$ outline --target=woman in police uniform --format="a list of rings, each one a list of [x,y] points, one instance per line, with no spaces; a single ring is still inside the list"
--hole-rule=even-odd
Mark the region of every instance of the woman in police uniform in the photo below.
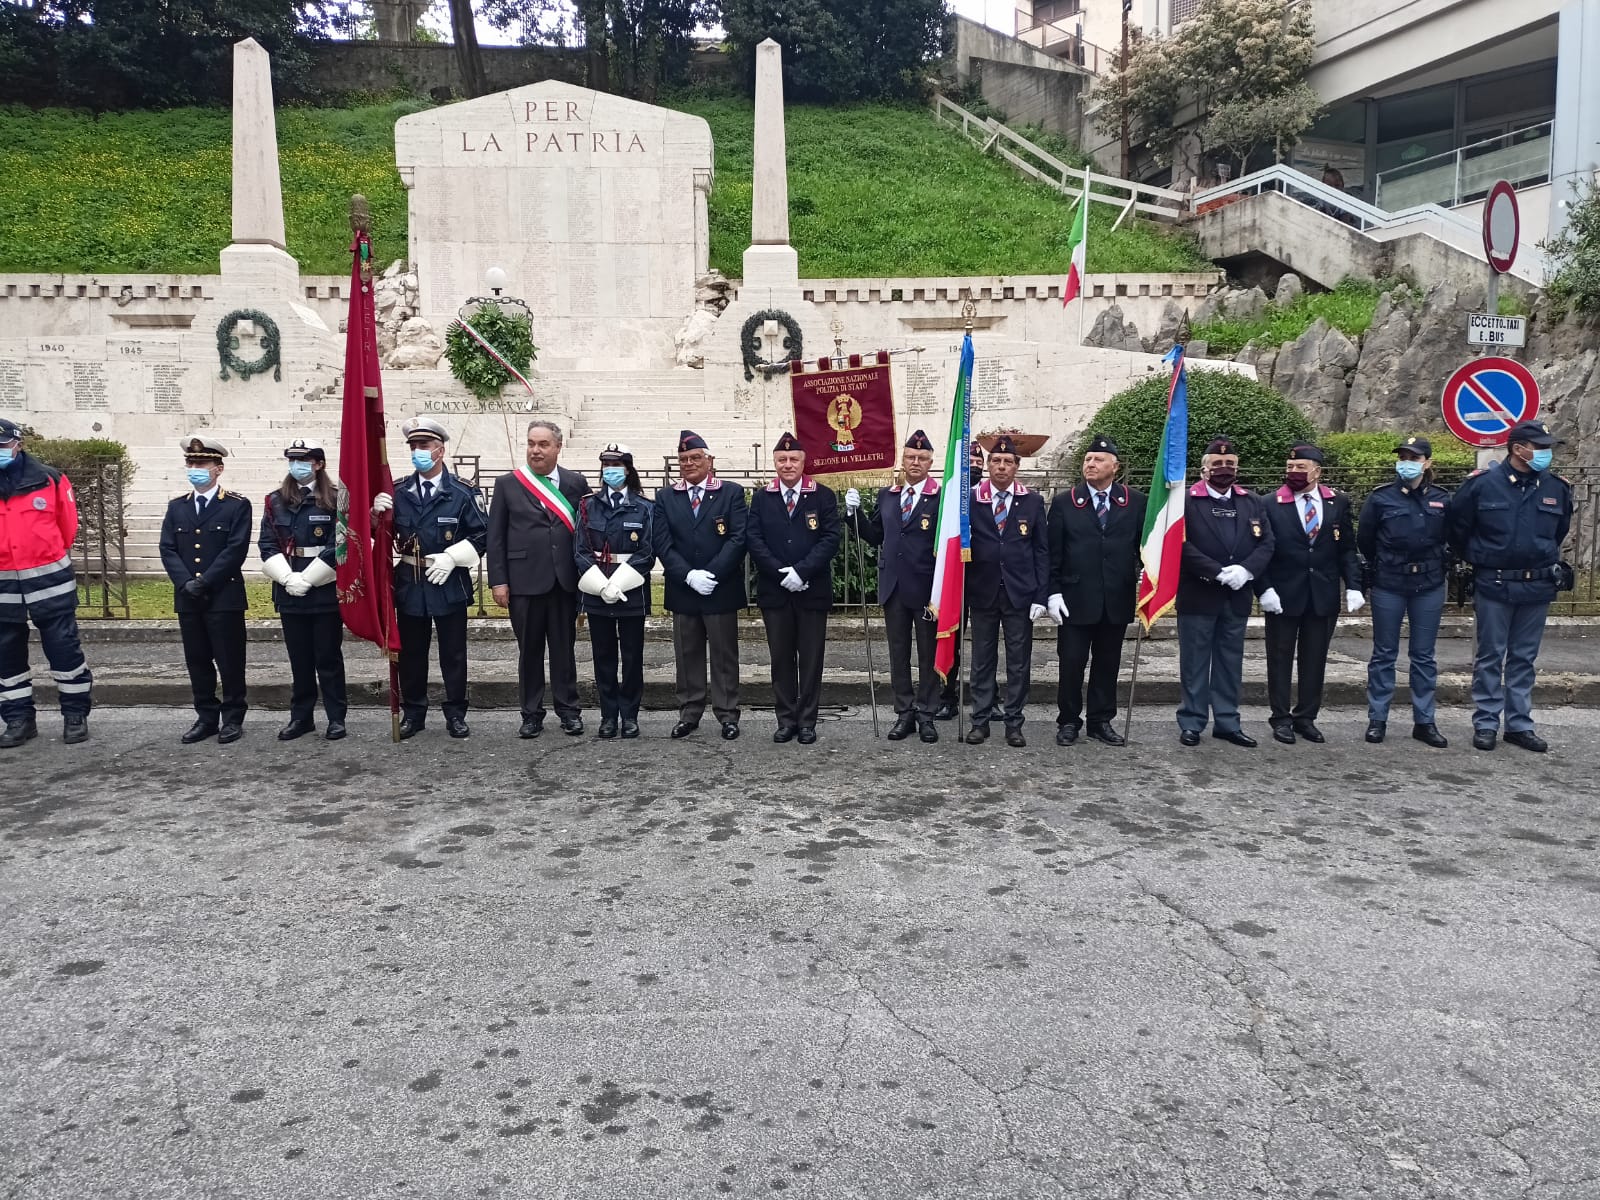
[[[574,541],[581,609],[588,619],[602,717],[598,737],[617,738],[639,737],[638,714],[642,700],[644,625],[650,606],[649,575],[655,562],[651,503],[645,499],[629,448],[613,442],[600,454],[602,488],[580,500]]]
[[[265,575],[273,582],[273,601],[279,613],[292,675],[290,719],[277,735],[280,741],[290,741],[315,731],[314,711],[319,683],[327,721],[326,740],[344,739],[347,704],[342,645],[342,626],[335,580],[339,505],[344,491],[328,477],[323,448],[297,440],[284,451],[289,470],[279,490],[266,495],[258,545]]]

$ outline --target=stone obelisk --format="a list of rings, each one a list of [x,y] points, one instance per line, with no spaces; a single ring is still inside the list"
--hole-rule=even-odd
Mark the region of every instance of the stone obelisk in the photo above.
[[[287,252],[269,54],[252,38],[235,44],[232,121],[232,239],[221,255],[222,275],[254,287],[294,292],[298,277],[298,264]]]
[[[789,222],[781,46],[769,37],[756,48],[752,217],[751,244],[743,256],[743,286],[799,295],[798,255],[789,242]]]

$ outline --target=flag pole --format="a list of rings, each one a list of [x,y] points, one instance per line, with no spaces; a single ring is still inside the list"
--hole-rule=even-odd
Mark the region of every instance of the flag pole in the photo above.
[[[1083,207],[1084,227],[1084,270],[1079,293],[1078,345],[1082,346],[1084,338],[1084,319],[1086,307],[1087,287],[1087,237],[1089,225],[1090,187],[1090,168],[1084,166],[1084,191],[1080,202]]]
[[[1136,648],[1132,667],[1123,734],[1124,742],[1128,738],[1132,716],[1145,628],[1143,620],[1137,621]]]

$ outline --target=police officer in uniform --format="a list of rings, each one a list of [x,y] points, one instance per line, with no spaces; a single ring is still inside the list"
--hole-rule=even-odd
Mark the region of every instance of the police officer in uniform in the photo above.
[[[1535,732],[1532,711],[1535,664],[1549,607],[1564,580],[1559,549],[1569,530],[1573,508],[1572,487],[1550,470],[1555,440],[1543,423],[1520,422],[1510,430],[1506,460],[1474,475],[1459,489],[1448,512],[1449,542],[1458,557],[1473,565],[1476,645],[1472,688],[1475,749],[1493,751],[1504,716],[1504,741],[1536,753],[1546,752],[1548,744]]]
[[[1396,479],[1378,486],[1368,495],[1358,519],[1357,544],[1370,576],[1373,650],[1368,669],[1368,725],[1364,740],[1374,744],[1383,742],[1395,687],[1395,668],[1402,622],[1409,624],[1408,655],[1414,738],[1435,749],[1449,746],[1436,724],[1435,689],[1437,674],[1435,648],[1446,598],[1448,565],[1447,520],[1451,494],[1433,482],[1430,440],[1411,435],[1396,447]]]
[[[340,507],[348,501],[343,489],[328,476],[323,448],[297,439],[284,452],[289,469],[281,488],[266,495],[258,544],[264,574],[272,581],[274,606],[278,609],[292,677],[290,719],[278,732],[279,741],[290,741],[315,731],[314,709],[320,681],[323,705],[327,717],[326,740],[340,740],[346,736],[347,699],[342,645],[343,625],[335,580]]]
[[[72,745],[87,740],[92,678],[82,651],[76,619],[77,593],[71,550],[79,525],[73,486],[64,474],[37,461],[23,450],[24,428],[0,417],[0,716],[5,728],[0,734],[0,750],[16,747],[38,735],[28,656],[29,620],[36,626],[57,689],[63,720],[63,741]]]
[[[973,709],[967,744],[981,744],[989,737],[989,724],[996,715],[1003,715],[1008,746],[1026,746],[1022,730],[1031,677],[1033,622],[1046,615],[1049,590],[1049,553],[1046,508],[1042,497],[1014,480],[1021,458],[1011,437],[1002,435],[990,446],[987,479],[973,490],[971,513],[971,561],[966,578],[968,617],[972,632],[971,686]],[[1003,630],[1007,675],[1003,712],[997,701],[998,654]]]
[[[1113,725],[1116,709],[1116,688],[1126,630],[1134,618],[1146,501],[1145,494],[1114,481],[1121,465],[1119,448],[1110,438],[1096,434],[1088,443],[1083,462],[1083,482],[1053,497],[1048,518],[1051,592],[1046,605],[1058,626],[1059,683],[1056,745],[1066,746],[1076,741],[1085,714],[1088,736],[1114,747],[1126,744]],[[1084,705],[1085,668],[1089,676],[1086,715]]]
[[[1327,657],[1341,605],[1351,614],[1363,607],[1358,556],[1348,495],[1320,483],[1324,454],[1317,446],[1303,443],[1290,448],[1285,468],[1285,484],[1266,500],[1266,512],[1274,534],[1274,551],[1265,571],[1253,583],[1264,615],[1271,733],[1279,743],[1294,744],[1298,737],[1317,744],[1326,740],[1314,722],[1320,711]],[[1291,704],[1292,678],[1297,665],[1299,676],[1298,700]]]
[[[1181,745],[1196,746],[1208,720],[1213,722],[1212,736],[1249,749],[1258,743],[1241,729],[1239,714],[1245,634],[1253,596],[1247,585],[1265,571],[1274,551],[1275,537],[1263,500],[1237,484],[1238,456],[1236,444],[1225,436],[1210,441],[1201,462],[1202,479],[1191,488],[1185,504],[1185,534],[1177,598],[1180,669],[1182,700],[1177,713]]]
[[[580,499],[574,536],[575,559],[581,608],[588,620],[601,716],[598,738],[609,739],[619,736],[629,740],[640,736],[638,716],[643,694],[643,652],[645,621],[650,609],[649,576],[655,562],[652,504],[644,495],[629,447],[611,442],[600,454],[602,489]]]
[[[657,554],[663,567],[665,608],[672,613],[679,718],[670,733],[677,740],[697,730],[709,698],[725,741],[739,737],[739,613],[747,604],[744,570],[748,509],[742,485],[726,485],[714,475],[714,457],[704,439],[692,431],[683,430],[678,441],[679,480],[657,491],[653,520]]]
[[[949,675],[942,683],[939,699],[939,706],[934,715],[936,720],[951,720],[957,717],[961,696],[961,644],[965,636],[966,614],[964,606],[962,622],[957,632],[955,651]],[[973,438],[969,447],[969,468],[965,487],[975,488],[983,482],[986,476],[983,448],[979,440]]]
[[[379,493],[374,502],[374,512],[392,511],[395,547],[400,559],[393,578],[400,641],[399,674],[403,715],[398,734],[405,740],[424,729],[428,707],[428,655],[433,634],[438,631],[440,673],[445,687],[444,713],[447,731],[452,738],[467,738],[467,610],[474,593],[473,573],[486,543],[487,527],[479,491],[450,474],[444,465],[448,432],[437,422],[420,416],[402,424],[415,472],[396,484],[394,494]]]
[[[190,745],[215,735],[221,745],[237,741],[242,735],[242,723],[246,710],[246,655],[245,614],[248,602],[242,576],[253,527],[251,502],[218,486],[229,450],[215,439],[195,434],[177,443],[183,452],[191,491],[170,501],[158,541],[162,562],[175,587],[174,601],[198,719],[179,740]],[[216,693],[220,676],[220,704]]]
[[[878,593],[884,616],[896,720],[886,737],[890,740],[904,740],[915,730],[924,743],[937,742],[938,733],[934,718],[941,683],[934,667],[938,624],[926,617],[932,591],[939,518],[939,485],[930,475],[935,448],[920,428],[904,444],[902,459],[903,482],[878,492],[876,514],[863,528],[859,525],[860,493],[853,487],[846,492],[846,515],[855,520],[865,541],[880,548],[878,559]],[[913,640],[917,651],[917,684],[913,691],[911,655]]]
[[[757,581],[757,599],[766,629],[778,726],[772,737],[775,742],[815,743],[828,615],[833,603],[832,563],[842,538],[836,494],[804,474],[805,450],[794,434],[785,431],[774,446],[775,478],[751,500],[747,536]]]

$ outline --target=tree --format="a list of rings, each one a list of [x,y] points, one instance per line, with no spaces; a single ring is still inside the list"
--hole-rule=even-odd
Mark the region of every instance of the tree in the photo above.
[[[454,55],[465,93],[468,97],[480,96],[488,91],[487,79],[476,31],[472,0],[449,0]]]
[[[692,49],[695,29],[719,20],[719,0],[480,0],[479,14],[498,29],[515,31],[523,44],[580,44],[586,47],[586,80],[589,86],[653,101],[662,86],[682,78]]]
[[[722,20],[745,80],[753,85],[755,49],[767,37],[783,46],[785,93],[787,98],[831,102],[856,99],[914,96],[920,93],[926,66],[943,53],[948,28],[944,0],[725,0]]]
[[[1541,242],[1540,247],[1548,257],[1549,278],[1545,290],[1559,310],[1583,313],[1600,313],[1600,185],[1591,179],[1580,186],[1576,180],[1572,183],[1573,198],[1567,206],[1567,224],[1558,234]]]
[[[427,0],[370,0],[374,31],[378,40],[388,42],[409,42],[414,40],[418,28],[430,5]]]
[[[1230,152],[1238,161],[1238,174],[1242,175],[1251,156],[1261,147],[1272,146],[1275,163],[1281,162],[1285,152],[1315,121],[1322,110],[1321,100],[1309,85],[1301,82],[1279,93],[1256,97],[1234,97],[1215,106],[1201,128],[1204,144]]]

